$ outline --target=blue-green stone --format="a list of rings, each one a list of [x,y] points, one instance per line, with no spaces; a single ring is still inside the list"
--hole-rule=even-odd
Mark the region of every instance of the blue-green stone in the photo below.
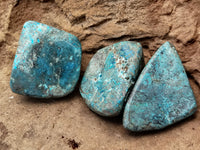
[[[123,41],[125,42],[120,42],[110,46],[104,48],[99,50],[93,57],[90,62],[87,68],[83,78],[81,84],[80,92],[85,101],[89,108],[100,115],[105,116],[115,116],[119,114],[127,97],[128,93],[132,88],[140,71],[144,64],[143,61],[143,54],[141,45],[139,43],[127,41]]]
[[[161,129],[185,118],[193,114],[197,108],[196,101],[191,88],[185,71],[181,61],[174,46],[168,42],[167,42],[161,46],[147,64],[140,75],[137,81],[125,107],[123,122],[124,127],[132,131],[141,131]]]
[[[29,21],[24,24],[22,32],[20,37],[19,44],[14,61],[11,77],[10,84],[12,91],[19,94],[39,98],[44,98],[61,97],[66,95],[72,92],[79,78],[80,73],[81,59],[81,45],[78,39],[73,35],[64,31],[54,28],[44,24],[32,21]]]

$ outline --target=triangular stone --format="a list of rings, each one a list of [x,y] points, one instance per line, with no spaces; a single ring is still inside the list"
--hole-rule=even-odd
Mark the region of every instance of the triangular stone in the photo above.
[[[146,66],[143,70],[138,79],[131,94],[125,107],[123,122],[124,127],[132,131],[140,131],[160,129],[170,125],[187,117],[191,115],[195,112],[197,106],[196,101],[191,88],[185,71],[180,59],[174,46],[167,42],[162,45],[150,60]]]

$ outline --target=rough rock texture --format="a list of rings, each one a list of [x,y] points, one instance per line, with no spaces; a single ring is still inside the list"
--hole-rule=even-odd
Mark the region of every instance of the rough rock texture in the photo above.
[[[142,71],[134,87],[128,100],[124,110],[124,114],[123,123],[124,127],[132,131],[144,131],[161,129],[173,124],[190,116],[195,112],[197,107],[195,98],[192,90],[189,83],[187,76],[180,59],[178,55],[174,46],[168,42],[165,42],[156,52],[146,65]]]
[[[0,0],[0,87],[0,145],[1,149],[65,149],[70,149],[68,143],[68,139],[74,139],[77,143],[81,143],[78,149],[132,149],[136,147],[139,149],[175,149],[198,150],[200,146],[200,128],[199,124],[200,120],[199,106],[200,96],[200,14],[200,5],[199,0],[132,0],[128,1],[124,0]],[[75,35],[81,40],[83,50],[82,71],[86,68],[90,59],[97,50],[101,48],[123,40],[134,40],[142,43],[146,63],[154,53],[166,40],[172,42],[175,46],[186,70],[188,76],[198,104],[198,109],[197,114],[188,119],[162,131],[137,134],[130,133],[123,128],[121,118],[106,119],[97,116],[89,110],[80,96],[78,90],[65,98],[47,103],[43,103],[37,100],[31,99],[13,94],[9,87],[9,83],[13,60],[18,44],[19,38],[23,24],[29,20],[34,20],[40,22],[62,29]]]
[[[80,92],[85,101],[89,108],[100,115],[105,116],[114,116],[119,115],[121,111],[125,102],[126,102],[128,96],[134,85],[139,74],[144,66],[144,62],[142,48],[140,44],[136,42],[122,41],[123,42],[116,43],[112,45],[99,50],[95,54],[92,58],[89,64],[81,82]]]
[[[33,21],[29,21],[24,24],[22,32],[20,37],[19,44],[15,57],[13,65],[10,83],[11,88],[13,92],[23,95],[39,98],[55,98],[66,96],[74,90],[76,84],[79,79],[81,63],[81,45],[78,39],[73,35],[64,31],[54,28],[44,24]]]

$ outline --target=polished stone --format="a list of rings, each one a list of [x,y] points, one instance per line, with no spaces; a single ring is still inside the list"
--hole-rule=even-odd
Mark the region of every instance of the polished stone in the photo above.
[[[44,24],[32,21],[29,21],[24,24],[14,62],[11,76],[10,85],[13,92],[20,94],[38,98],[44,98],[61,97],[66,95],[72,92],[79,78],[80,73],[81,59],[81,45],[78,39],[73,35],[64,31],[54,28]]]
[[[120,42],[110,46],[101,49],[94,55],[89,64],[82,80],[81,85],[80,92],[85,101],[89,108],[100,115],[105,116],[115,116],[119,114],[122,108],[128,94],[135,82],[140,71],[144,64],[143,59],[143,54],[141,45],[139,43],[127,41],[123,41],[125,42]]]
[[[135,131],[141,131],[161,129],[172,124],[181,120],[193,114],[197,107],[194,95],[189,83],[187,76],[181,61],[174,46],[167,42],[161,46],[150,60],[143,70],[138,79],[131,94],[125,107],[123,122],[124,127],[130,130]]]

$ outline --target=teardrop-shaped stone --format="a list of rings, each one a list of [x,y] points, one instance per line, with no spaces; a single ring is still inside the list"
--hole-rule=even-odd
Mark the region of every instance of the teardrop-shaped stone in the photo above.
[[[124,127],[130,130],[135,131],[140,131],[160,129],[170,125],[187,117],[193,114],[197,108],[196,101],[191,88],[185,71],[181,61],[174,46],[168,42],[162,45],[150,60],[145,67],[139,77],[125,107],[123,122]]]
[[[125,101],[126,101],[126,97],[128,93],[132,88],[140,71],[144,64],[143,61],[143,57],[142,48],[140,44],[135,42],[126,41],[120,42],[110,46],[101,49],[94,55],[89,64],[82,80],[80,91],[81,94],[89,108],[100,115],[105,116],[115,116],[119,114]]]

